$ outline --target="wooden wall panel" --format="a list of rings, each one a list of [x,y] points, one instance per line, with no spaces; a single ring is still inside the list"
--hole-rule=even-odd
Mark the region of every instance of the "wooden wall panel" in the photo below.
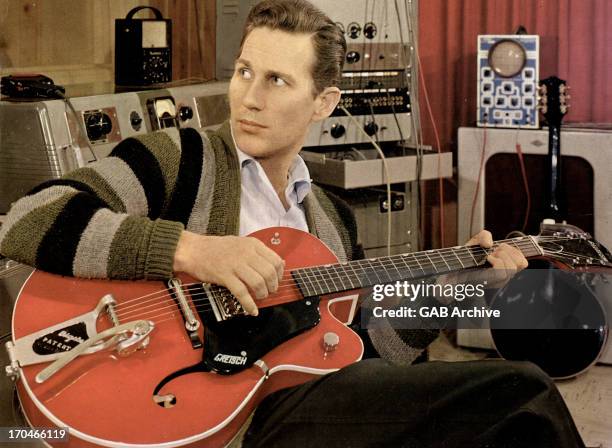
[[[187,79],[198,80],[213,79],[215,71],[215,0],[0,0],[0,74],[27,72],[43,73],[51,77],[59,84],[102,82],[112,82],[114,78],[114,19],[125,17],[134,6],[151,5],[159,8],[164,16],[173,20],[173,80],[180,82]],[[140,11],[136,17],[153,17],[146,11]]]
[[[188,80],[209,80],[214,78],[215,72],[216,1],[212,0],[151,0],[149,4],[158,8],[165,17],[172,19],[173,33],[173,81],[178,83]]]

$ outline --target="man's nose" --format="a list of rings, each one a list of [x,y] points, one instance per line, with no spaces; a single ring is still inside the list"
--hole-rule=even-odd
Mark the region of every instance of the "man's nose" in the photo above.
[[[255,81],[248,84],[243,99],[243,105],[249,109],[262,110],[265,104],[265,90],[259,81]]]

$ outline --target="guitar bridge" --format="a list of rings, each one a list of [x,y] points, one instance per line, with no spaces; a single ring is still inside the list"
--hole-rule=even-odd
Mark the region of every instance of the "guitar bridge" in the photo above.
[[[231,293],[228,289],[215,285],[203,284],[204,290],[206,291],[214,316],[218,322],[224,321],[232,317],[245,316],[249,315],[235,297]]]

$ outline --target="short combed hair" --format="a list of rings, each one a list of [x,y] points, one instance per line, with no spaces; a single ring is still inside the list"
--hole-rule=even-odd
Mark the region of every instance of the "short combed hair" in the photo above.
[[[315,95],[321,92],[327,87],[339,85],[347,47],[343,32],[330,18],[306,0],[263,0],[252,8],[246,20],[240,45],[240,52],[246,38],[253,29],[261,27],[267,27],[274,30],[280,30],[292,33],[301,33],[312,34],[313,45],[316,59],[311,71],[314,83]]]

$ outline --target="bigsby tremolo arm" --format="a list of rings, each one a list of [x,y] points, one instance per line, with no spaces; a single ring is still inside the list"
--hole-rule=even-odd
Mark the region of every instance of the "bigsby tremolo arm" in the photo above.
[[[36,381],[40,383],[46,380],[77,357],[98,352],[107,349],[114,349],[122,356],[126,356],[148,345],[150,332],[154,329],[154,323],[147,320],[139,320],[121,323],[115,310],[116,301],[111,294],[104,295],[92,311],[22,337],[13,342],[9,341],[5,345],[11,363],[6,368],[6,374],[13,378],[18,378],[22,367],[29,365],[47,362],[53,362],[36,376]],[[99,333],[96,328],[98,318],[102,313],[106,314],[113,326]]]
[[[56,373],[70,362],[86,352],[87,349],[109,337],[116,344],[116,348],[119,354],[123,356],[129,355],[142,346],[142,342],[148,338],[149,333],[153,330],[154,326],[153,322],[144,320],[138,320],[110,328],[100,333],[80,344],[71,350],[65,353],[58,359],[40,372],[36,377],[37,383],[42,383]]]

